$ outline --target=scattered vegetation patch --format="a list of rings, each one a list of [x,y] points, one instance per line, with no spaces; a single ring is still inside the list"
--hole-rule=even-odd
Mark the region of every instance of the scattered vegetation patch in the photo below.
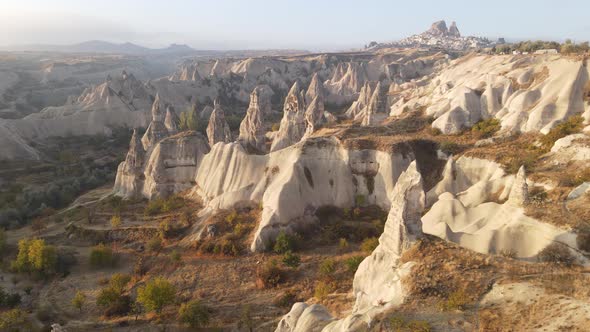
[[[179,309],[178,314],[179,321],[185,324],[194,329],[206,327],[209,324],[210,318],[209,308],[203,304],[200,300],[192,300],[187,303],[182,303]]]
[[[320,301],[325,299],[329,294],[334,292],[337,288],[334,281],[323,281],[323,280],[317,282],[314,291],[314,297]]]
[[[298,244],[300,240],[300,236],[296,234],[289,234],[282,230],[276,238],[273,247],[273,251],[278,254],[284,254],[288,252],[297,250]]]
[[[489,119],[480,121],[472,127],[472,132],[480,138],[488,138],[492,136],[501,129],[501,125],[499,120],[495,118],[491,118]]]
[[[278,262],[274,259],[267,262],[261,267],[258,268],[256,272],[256,283],[259,288],[270,288],[278,286],[281,283],[285,281],[286,275],[285,271],[279,267]]]
[[[299,255],[295,254],[290,251],[287,251],[283,256],[282,261],[285,266],[293,268],[297,268],[300,264],[301,263],[301,259]]]
[[[545,262],[558,264],[562,264],[566,266],[570,266],[575,263],[576,259],[570,251],[565,245],[556,242],[549,245],[542,250],[538,253],[537,257],[540,262]]]
[[[200,253],[209,254],[218,254],[228,256],[238,256],[246,252],[248,237],[254,229],[259,216],[260,210],[256,209],[247,208],[238,210],[224,211],[212,217],[206,221],[207,226],[207,236],[196,244],[196,248]]]
[[[89,258],[90,265],[96,268],[113,267],[116,263],[116,257],[113,252],[112,248],[108,247],[102,243],[92,248]]]
[[[470,300],[464,290],[456,290],[448,295],[448,298],[444,300],[439,303],[439,309],[442,311],[446,311],[463,310],[470,301]]]
[[[13,261],[11,265],[12,270],[23,273],[36,273],[46,277],[57,272],[57,266],[58,259],[57,250],[54,246],[48,245],[41,239],[21,239],[18,243],[18,252],[16,260]]]
[[[144,211],[145,215],[152,216],[164,213],[168,213],[176,210],[184,206],[186,203],[184,198],[178,195],[173,195],[165,199],[163,198],[158,198],[150,201],[146,207]]]
[[[408,320],[400,315],[394,315],[388,319],[389,327],[391,332],[430,332],[432,329],[431,325],[427,321],[419,320]]]
[[[555,142],[559,139],[569,135],[581,132],[583,128],[583,124],[584,118],[580,115],[570,117],[565,121],[559,124],[552,129],[551,129],[549,133],[542,137],[541,137],[540,141],[543,146],[547,151],[551,149]]]
[[[353,274],[356,272],[359,266],[364,259],[364,257],[362,256],[354,256],[347,258],[344,262],[348,271]]]
[[[364,240],[361,245],[361,250],[367,254],[369,254],[373,252],[377,247],[379,245],[379,241],[377,237],[372,237]]]

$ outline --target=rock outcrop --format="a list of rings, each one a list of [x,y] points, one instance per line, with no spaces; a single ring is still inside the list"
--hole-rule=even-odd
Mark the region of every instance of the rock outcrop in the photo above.
[[[356,120],[362,119],[365,112],[370,103],[377,84],[376,82],[366,81],[360,91],[359,97],[357,99],[349,108],[344,114],[349,118]]]
[[[164,124],[166,128],[170,135],[174,135],[174,134],[178,133],[180,125],[180,120],[173,107],[169,105],[166,109],[166,114],[164,122]]]
[[[283,112],[283,117],[281,121],[279,130],[275,138],[272,143],[271,151],[277,151],[290,146],[300,141],[303,137],[306,131],[305,108],[305,98],[300,90],[298,82],[295,82],[285,100]]]
[[[199,165],[204,156],[209,150],[206,140],[201,134],[194,132],[183,132],[159,141],[144,155],[138,136],[134,133],[126,159],[119,165],[113,191],[117,195],[125,197],[145,197],[149,199],[157,197],[165,197],[194,186],[194,178]]]
[[[305,100],[307,105],[310,105],[315,98],[317,97],[320,103],[323,105],[325,101],[325,93],[323,83],[321,82],[317,73],[312,76],[312,79],[308,88],[305,95]]]
[[[361,113],[362,115],[362,126],[374,126],[383,120],[388,116],[387,108],[387,103],[385,93],[381,86],[381,82],[378,82],[374,90],[368,105]]]
[[[232,141],[232,137],[230,129],[225,119],[225,114],[217,99],[214,103],[214,109],[210,116],[208,125],[206,130],[209,143],[211,147],[217,143],[222,142],[227,143]]]
[[[216,144],[210,153],[205,156],[197,173],[194,193],[207,205],[205,211],[230,208],[245,202],[263,205],[261,220],[251,245],[252,251],[261,251],[282,230],[289,232],[317,222],[315,211],[322,206],[334,206],[342,208],[354,207],[355,197],[362,194],[366,203],[376,205],[389,210],[392,190],[400,174],[409,165],[413,158],[412,147],[405,143],[392,149],[399,152],[385,152],[373,150],[355,150],[346,148],[335,138],[316,138],[312,137],[297,144],[266,155],[258,155],[248,154],[239,143]],[[195,230],[197,236],[199,231]]]
[[[401,279],[409,275],[413,262],[400,263],[400,258],[403,252],[422,234],[420,218],[425,205],[425,196],[422,183],[422,179],[414,160],[400,176],[391,194],[392,199],[391,206],[384,232],[380,237],[378,246],[369,257],[365,258],[358,268],[354,278],[353,287],[353,292],[356,297],[356,301],[351,314],[343,319],[336,320],[329,316],[326,309],[322,307],[306,313],[304,309],[309,307],[303,303],[295,303],[290,312],[282,318],[276,331],[285,332],[302,331],[298,327],[313,321],[317,331],[328,332],[351,331],[366,331],[371,325],[373,319],[379,314],[403,302],[406,293]]]
[[[430,29],[425,32],[429,34],[430,34],[434,36],[446,36],[450,33],[444,20],[442,20],[433,23]]]
[[[522,206],[528,199],[526,177],[523,167],[516,176],[506,175],[497,163],[475,158],[461,157],[454,164],[448,163],[442,181],[428,193],[430,203],[433,199],[434,192],[438,192],[436,201],[422,219],[424,233],[431,234],[478,252],[488,254],[492,253],[509,252],[522,259],[535,259],[537,254],[543,249],[554,242],[560,242],[577,249],[576,235],[572,232],[539,221],[525,215]]]
[[[324,87],[328,93],[326,98],[326,102],[331,104],[340,105],[350,102],[356,99],[361,88],[368,79],[365,63],[349,62],[346,67],[346,70],[337,67],[332,78],[324,83]]]
[[[245,116],[240,125],[238,141],[247,148],[252,148],[261,152],[266,152],[266,137],[265,135],[267,130],[265,122],[265,114],[270,113],[270,101],[267,95],[263,93],[259,87],[256,87],[250,95],[250,103]]]
[[[449,36],[458,38],[461,37],[460,31],[459,30],[457,26],[455,21],[453,21],[450,26],[448,32],[448,34]]]
[[[305,112],[306,128],[304,135],[302,139],[309,137],[313,132],[326,122],[326,119],[324,113],[324,106],[319,96],[316,96],[308,106]]]
[[[165,124],[165,114],[163,110],[164,106],[161,102],[159,95],[156,95],[151,111],[152,116],[152,120],[149,125],[144,135],[141,140],[143,145],[144,150],[148,151],[152,147],[158,142],[168,136],[169,136],[168,130]]]

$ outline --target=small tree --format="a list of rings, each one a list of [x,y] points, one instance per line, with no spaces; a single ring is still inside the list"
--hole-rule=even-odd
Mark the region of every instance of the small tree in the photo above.
[[[31,225],[31,229],[38,235],[46,228],[46,224],[42,219],[38,218],[37,218],[35,219],[34,219]]]
[[[288,251],[283,255],[283,259],[282,260],[285,265],[289,267],[296,268],[300,265],[301,261],[301,259],[299,255],[295,254],[290,251]]]
[[[105,267],[114,265],[115,259],[112,248],[107,247],[101,243],[93,248],[90,254],[89,260],[91,265],[95,267]]]
[[[12,262],[12,268],[18,272],[38,272],[46,275],[55,272],[57,260],[57,251],[55,247],[46,244],[44,240],[38,239],[20,239],[18,246],[19,249],[16,260]]]
[[[119,215],[115,215],[111,217],[110,221],[112,228],[119,228],[121,225],[122,221],[120,216]]]
[[[83,307],[86,302],[86,297],[84,293],[78,290],[72,300],[72,305],[78,309],[81,313]]]
[[[209,320],[209,309],[198,300],[193,300],[187,303],[183,303],[180,308],[178,314],[179,320],[194,329],[208,326]]]
[[[274,252],[280,254],[284,254],[288,252],[289,251],[294,251],[296,248],[297,242],[297,238],[294,236],[288,234],[283,231],[281,231],[277,237],[275,243],[273,247]]]
[[[138,291],[137,301],[143,305],[147,310],[154,311],[159,314],[165,306],[174,303],[176,296],[176,288],[170,282],[163,278],[156,278],[147,282],[144,286],[139,288]]]

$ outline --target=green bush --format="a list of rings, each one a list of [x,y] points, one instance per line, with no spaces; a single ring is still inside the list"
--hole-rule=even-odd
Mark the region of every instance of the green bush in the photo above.
[[[90,253],[89,260],[91,266],[99,268],[107,267],[111,267],[115,265],[116,260],[112,249],[108,247],[101,243],[93,248]]]
[[[551,148],[557,140],[566,136],[580,132],[584,128],[583,121],[584,121],[583,116],[577,115],[571,117],[565,121],[559,124],[552,129],[551,129],[549,133],[542,137],[540,141],[547,151]]]
[[[356,272],[360,264],[364,259],[364,257],[360,256],[353,256],[351,257],[350,257],[345,260],[345,264],[349,272],[354,273]]]
[[[110,222],[112,228],[119,228],[121,225],[122,221],[120,216],[119,215],[115,215],[111,217]]]
[[[463,310],[469,302],[469,300],[466,294],[463,290],[457,290],[450,294],[447,299],[439,303],[439,310],[444,311]]]
[[[481,138],[487,138],[492,136],[501,129],[501,124],[499,120],[495,118],[491,118],[489,119],[480,121],[472,127],[472,132]]]
[[[366,253],[369,254],[373,252],[377,247],[379,245],[379,241],[378,238],[374,237],[372,237],[364,240],[361,244],[361,250]]]
[[[565,245],[558,243],[552,243],[546,247],[538,253],[537,258],[540,262],[546,262],[565,265],[569,266],[575,263],[576,259]]]
[[[326,298],[327,296],[328,295],[336,290],[335,284],[333,282],[319,281],[316,285],[314,291],[314,297],[318,299],[318,300],[322,300]]]
[[[180,321],[194,329],[205,327],[209,324],[210,317],[209,313],[209,309],[198,300],[193,300],[189,302],[182,304],[179,309],[178,316]]]
[[[73,306],[79,310],[81,313],[86,300],[86,296],[83,292],[79,291],[77,291],[71,302]]]
[[[448,155],[454,155],[458,154],[461,150],[461,146],[459,144],[449,141],[444,141],[440,143],[439,147],[441,151]]]
[[[8,308],[10,309],[15,307],[20,304],[21,300],[21,296],[17,293],[7,293],[2,286],[1,288],[0,286],[0,307],[3,308]]]
[[[331,278],[336,270],[336,264],[334,260],[330,258],[326,258],[320,265],[318,271],[321,277],[327,278]]]
[[[349,244],[347,240],[345,238],[341,238],[340,237],[338,246],[340,250],[344,251],[348,249],[349,248]]]
[[[0,330],[9,332],[16,331],[28,331],[31,326],[30,322],[27,319],[27,313],[20,309],[13,309],[11,310],[0,313]]]
[[[278,265],[276,260],[271,260],[265,264],[261,267],[257,269],[257,276],[256,283],[259,288],[268,288],[275,287],[285,280],[285,272]]]
[[[299,255],[295,254],[290,251],[287,251],[283,256],[282,261],[285,265],[289,267],[296,268],[300,265],[301,261],[301,259]]]
[[[162,248],[162,238],[159,236],[155,236],[147,242],[146,246],[149,251],[156,252],[160,251]]]
[[[360,194],[355,196],[355,206],[360,207],[358,206],[363,206],[365,203],[366,199],[365,195],[362,195]]]
[[[288,234],[283,231],[281,231],[276,239],[273,247],[273,251],[278,254],[284,254],[289,251],[294,251],[297,249],[298,239],[297,235],[292,235]]]
[[[143,305],[148,310],[157,312],[159,314],[162,310],[164,306],[174,303],[176,296],[176,290],[175,286],[165,279],[159,277],[149,281],[143,286],[138,289],[137,294],[137,301]]]

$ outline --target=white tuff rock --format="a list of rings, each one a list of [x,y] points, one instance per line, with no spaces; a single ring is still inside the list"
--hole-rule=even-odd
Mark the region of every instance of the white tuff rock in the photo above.
[[[299,83],[295,82],[285,100],[283,113],[283,117],[281,121],[279,130],[271,146],[271,152],[280,150],[290,146],[298,142],[303,138],[306,129],[305,110],[305,99],[299,88]]]
[[[214,109],[210,116],[208,125],[206,130],[209,143],[211,147],[217,143],[222,142],[227,143],[232,141],[232,137],[230,129],[225,119],[225,114],[217,99],[214,103]]]

